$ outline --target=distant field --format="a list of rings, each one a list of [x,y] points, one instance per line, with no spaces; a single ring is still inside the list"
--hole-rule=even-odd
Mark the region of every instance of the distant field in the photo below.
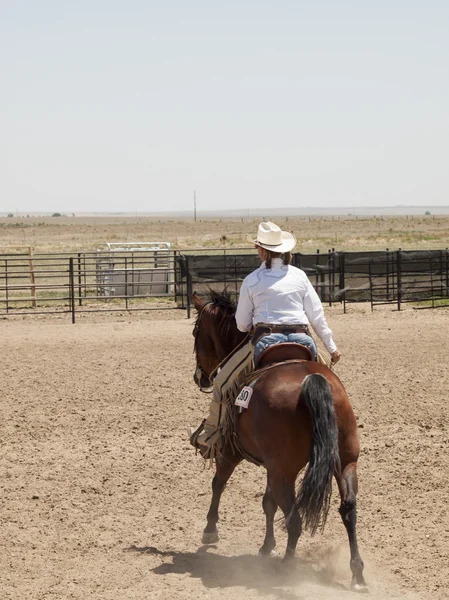
[[[95,250],[108,242],[136,242],[169,241],[175,249],[202,247],[209,248],[249,246],[244,233],[256,234],[258,222],[265,217],[261,214],[259,218],[202,219],[195,222],[191,219],[159,219],[152,217],[22,217],[0,218],[0,253],[18,246],[32,246],[36,252]],[[409,249],[435,249],[448,247],[449,241],[449,216],[426,216],[355,217],[276,217],[276,221],[282,228],[294,232],[298,239],[298,250],[304,252],[326,251],[331,248],[338,250]]]

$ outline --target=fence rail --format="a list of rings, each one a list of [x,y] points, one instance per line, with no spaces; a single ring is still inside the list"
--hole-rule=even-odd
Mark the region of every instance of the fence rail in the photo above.
[[[19,314],[70,313],[74,322],[76,313],[101,311],[166,309],[174,307],[175,286],[174,271],[174,252],[162,252],[140,251],[138,252],[100,252],[69,254],[34,254],[31,263],[27,254],[0,255],[0,314]]]
[[[436,306],[439,300],[449,300],[449,250],[432,251],[395,251],[354,253],[330,251],[326,254],[293,254],[292,263],[305,271],[309,277],[322,301],[330,305],[336,302],[342,302],[345,312],[350,304],[360,302],[370,302],[372,310],[376,305],[387,304],[396,304],[399,311],[404,303],[430,301],[432,306]],[[178,304],[189,311],[192,291],[197,291],[200,295],[212,287],[219,289],[226,288],[237,297],[243,278],[260,265],[257,256],[224,254],[220,256],[202,255],[180,256],[176,258],[176,275],[178,295]]]
[[[237,298],[243,278],[260,265],[258,257],[246,249],[203,250],[189,253],[169,250],[156,254],[148,250],[137,252],[93,252],[49,254],[32,254],[31,250],[15,254],[0,254],[0,315],[56,313],[69,313],[75,323],[76,313],[89,312],[131,310],[144,310],[182,308],[190,317],[192,291],[205,294],[210,287],[220,290],[225,287]],[[449,250],[445,249],[429,251],[335,252],[293,255],[292,263],[306,272],[323,302],[330,304],[341,302],[346,310],[353,302],[370,302],[372,310],[376,305],[393,304],[399,309],[406,302],[427,302],[431,307],[449,299]]]

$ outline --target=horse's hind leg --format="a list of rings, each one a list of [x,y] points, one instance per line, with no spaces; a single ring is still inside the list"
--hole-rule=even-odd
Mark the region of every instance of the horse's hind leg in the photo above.
[[[348,534],[351,555],[350,564],[351,570],[353,575],[352,580],[352,588],[354,591],[367,592],[368,588],[363,575],[364,564],[359,552],[357,540],[356,529],[357,514],[356,511],[356,497],[358,486],[356,462],[351,462],[344,467],[341,475],[341,479],[337,479],[339,487],[341,499],[341,503],[339,511]]]
[[[270,485],[274,500],[284,513],[288,535],[287,545],[284,560],[294,557],[298,540],[301,534],[302,528],[302,520],[297,510],[295,510],[295,478],[289,479],[283,478],[277,479],[269,477]]]
[[[266,532],[264,542],[259,551],[259,555],[269,555],[276,545],[276,542],[274,536],[274,517],[277,510],[278,506],[274,498],[269,483],[267,476],[267,484],[262,503],[266,519]]]
[[[216,463],[216,472],[212,482],[212,501],[207,516],[207,525],[204,530],[202,540],[202,544],[212,544],[219,541],[218,531],[216,525],[219,519],[218,510],[221,496],[228,481],[236,467],[241,462],[242,457],[233,453],[231,449],[224,448],[223,455]]]

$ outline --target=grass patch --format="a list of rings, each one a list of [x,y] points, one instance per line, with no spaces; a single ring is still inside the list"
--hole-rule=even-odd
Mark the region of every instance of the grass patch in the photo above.
[[[434,308],[441,307],[449,307],[449,298],[441,298],[437,299],[420,301],[413,304],[417,308],[429,308],[436,307]]]

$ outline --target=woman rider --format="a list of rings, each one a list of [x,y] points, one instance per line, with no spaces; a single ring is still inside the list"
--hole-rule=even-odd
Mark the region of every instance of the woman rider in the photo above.
[[[298,343],[308,347],[315,361],[317,354],[317,348],[308,328],[309,323],[320,338],[331,355],[331,363],[336,364],[341,356],[325,318],[322,303],[304,271],[291,265],[291,250],[296,246],[296,239],[294,235],[281,229],[273,222],[263,222],[259,224],[257,238],[246,237],[258,250],[261,266],[245,278],[242,284],[235,316],[238,329],[243,332],[254,331],[256,338],[261,330],[268,334],[255,339],[254,358],[250,342],[230,357],[217,374],[214,380],[213,399],[210,405],[210,413],[197,430],[189,430],[191,444],[200,450],[204,458],[215,458],[219,450],[220,437],[220,427],[224,422],[226,409],[226,405],[223,401],[229,388],[235,385],[247,373],[253,359],[256,365],[260,354],[270,346],[284,342]]]
[[[255,363],[263,350],[271,345],[283,342],[293,342],[302,344],[309,348],[315,361],[317,352],[315,343],[308,329],[309,323],[323,342],[334,364],[340,359],[340,354],[332,338],[332,332],[327,325],[322,304],[316,292],[304,271],[289,264],[291,260],[290,251],[296,246],[296,239],[294,235],[281,229],[273,222],[262,222],[259,226],[256,240],[247,235],[248,240],[256,246],[262,264],[259,268],[246,277],[242,284],[236,314],[237,327],[241,331],[250,331],[259,324],[274,326],[271,333],[257,341],[255,348]],[[275,331],[279,324],[285,332],[290,326],[293,333],[287,334]]]

